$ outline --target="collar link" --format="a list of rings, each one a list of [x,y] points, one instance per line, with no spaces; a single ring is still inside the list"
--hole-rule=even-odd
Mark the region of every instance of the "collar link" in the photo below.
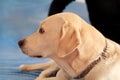
[[[100,59],[104,59],[105,61],[106,57],[107,49],[108,46],[106,38],[105,41],[105,46],[102,53],[101,54],[101,55],[98,59],[94,61],[83,71],[82,71],[81,75],[80,73],[77,77],[74,77],[74,79],[79,79],[84,78],[96,65],[102,60]]]

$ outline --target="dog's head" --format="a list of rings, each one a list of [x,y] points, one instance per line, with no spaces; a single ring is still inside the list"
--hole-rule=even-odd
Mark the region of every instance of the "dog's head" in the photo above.
[[[94,31],[96,30],[89,29],[87,26],[89,25],[85,22],[78,16],[72,13],[62,13],[58,14],[51,16],[46,19],[40,24],[40,28],[33,34],[29,36],[24,39],[19,41],[19,45],[23,52],[28,55],[34,57],[48,57],[54,55],[61,57],[65,57],[65,56],[70,54],[70,52],[74,50],[80,45],[84,47],[86,46],[87,47],[92,45],[92,41],[93,37],[92,39],[90,35],[91,34],[95,37],[100,36],[98,35],[96,36],[96,31],[94,35]],[[93,41],[97,41],[97,38],[96,40]],[[90,32],[91,30],[92,32],[92,33]],[[91,43],[89,43],[90,41]],[[81,49],[83,49],[82,47]],[[99,41],[99,38],[98,39]]]

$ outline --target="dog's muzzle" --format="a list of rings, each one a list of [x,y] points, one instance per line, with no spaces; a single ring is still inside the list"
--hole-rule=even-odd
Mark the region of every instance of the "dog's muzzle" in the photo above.
[[[25,45],[25,39],[18,41],[18,44],[22,51],[24,53],[32,57],[41,58],[43,57],[40,55],[34,55],[36,56],[32,55],[32,56],[28,54],[29,49],[24,47]]]

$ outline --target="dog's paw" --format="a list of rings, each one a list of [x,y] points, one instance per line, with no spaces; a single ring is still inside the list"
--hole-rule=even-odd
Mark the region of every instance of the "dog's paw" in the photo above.
[[[20,71],[26,71],[27,69],[25,65],[20,65],[19,68]]]

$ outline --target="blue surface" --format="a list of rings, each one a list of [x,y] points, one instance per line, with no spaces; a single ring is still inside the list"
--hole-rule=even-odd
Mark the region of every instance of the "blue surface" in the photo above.
[[[23,38],[33,33],[37,30],[39,24],[43,19],[47,17],[49,6],[51,2],[51,0],[0,0],[0,80],[34,80],[36,76],[38,76],[40,72],[40,71],[19,72],[19,65],[24,64],[41,63],[49,61],[51,59],[43,59],[31,58],[23,54],[20,50],[17,44],[18,41]],[[88,22],[89,22],[87,15],[87,12],[85,4],[76,2],[74,2],[69,5],[68,5],[64,11],[75,12]]]

